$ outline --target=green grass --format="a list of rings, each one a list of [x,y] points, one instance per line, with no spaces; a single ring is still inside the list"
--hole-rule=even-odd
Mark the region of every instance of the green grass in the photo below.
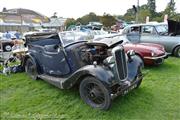
[[[135,120],[179,120],[180,118],[180,59],[171,57],[166,60],[164,64],[157,67],[147,67],[145,68],[148,73],[144,78],[143,82],[139,89],[132,91],[125,96],[119,97],[112,102],[112,106],[109,111],[103,111],[94,109],[90,107],[83,102],[79,96],[78,89],[73,88],[69,90],[61,90],[41,80],[35,81],[31,80],[25,73],[11,74],[10,76],[6,76],[0,75],[0,115],[1,119],[32,119],[83,119],[100,119],[113,120],[120,119],[124,120],[128,119]]]

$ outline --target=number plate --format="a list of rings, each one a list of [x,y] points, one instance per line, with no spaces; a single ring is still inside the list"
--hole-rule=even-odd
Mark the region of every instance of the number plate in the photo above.
[[[133,89],[137,87],[137,84],[134,85],[130,87],[122,93],[125,95],[126,94]]]

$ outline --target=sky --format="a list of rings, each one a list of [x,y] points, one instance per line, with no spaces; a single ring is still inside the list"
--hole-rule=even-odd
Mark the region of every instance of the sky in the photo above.
[[[70,18],[76,18],[81,17],[84,15],[88,14],[89,12],[93,12],[98,15],[103,15],[103,13],[107,13],[113,15],[122,15],[127,12],[126,11],[127,9],[132,8],[132,5],[137,5],[137,0],[0,0],[0,11],[2,11],[3,7],[6,7],[7,9],[18,8],[24,8],[33,10],[49,17],[53,15],[54,12],[57,12],[57,16],[61,17]],[[156,0],[156,10],[157,12],[162,11],[164,10],[167,4],[170,0]],[[180,0],[175,0],[176,4],[176,12],[179,12],[180,14]],[[147,0],[139,0],[140,5],[148,3],[147,2]]]

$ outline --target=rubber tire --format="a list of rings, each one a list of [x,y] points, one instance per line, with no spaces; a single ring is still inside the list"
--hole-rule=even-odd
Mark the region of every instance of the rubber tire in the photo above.
[[[108,110],[110,108],[111,104],[111,100],[110,91],[105,85],[106,84],[104,84],[100,81],[94,77],[86,77],[85,79],[81,81],[79,90],[81,98],[82,98],[84,102],[94,108],[100,109],[103,110]],[[100,88],[103,93],[105,97],[104,96],[105,100],[104,100],[105,102],[104,103],[99,105],[95,103],[89,99],[88,99],[87,95],[84,94],[85,89],[84,88],[90,83],[96,84],[96,85]]]
[[[177,57],[180,57],[180,46],[179,46],[177,47],[176,47],[174,51],[174,55]]]
[[[12,50],[12,46],[10,44],[7,44],[3,45],[3,50],[7,52],[10,52]],[[8,46],[9,48],[10,49],[7,48]]]
[[[38,77],[37,69],[35,64],[32,59],[28,58],[25,65],[25,71],[33,80],[37,80]],[[30,70],[30,67],[33,67],[33,69],[34,70],[32,74],[32,70]],[[31,65],[31,66],[30,66]]]
[[[140,86],[142,82],[142,80],[141,78],[138,82],[136,87],[134,88],[137,89],[140,87]]]

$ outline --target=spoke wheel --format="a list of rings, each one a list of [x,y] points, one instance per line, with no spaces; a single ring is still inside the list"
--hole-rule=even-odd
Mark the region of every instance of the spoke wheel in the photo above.
[[[8,45],[4,45],[4,50],[8,52],[10,52],[12,49],[11,45],[7,44]]]
[[[111,103],[110,93],[106,86],[100,81],[93,77],[88,77],[86,78],[81,82],[80,87],[80,95],[83,100],[89,105],[94,108],[97,108],[106,110],[110,107]]]
[[[32,60],[30,59],[29,58],[26,62],[25,69],[26,73],[34,80],[38,79],[37,78],[37,74],[38,76],[36,66]]]

